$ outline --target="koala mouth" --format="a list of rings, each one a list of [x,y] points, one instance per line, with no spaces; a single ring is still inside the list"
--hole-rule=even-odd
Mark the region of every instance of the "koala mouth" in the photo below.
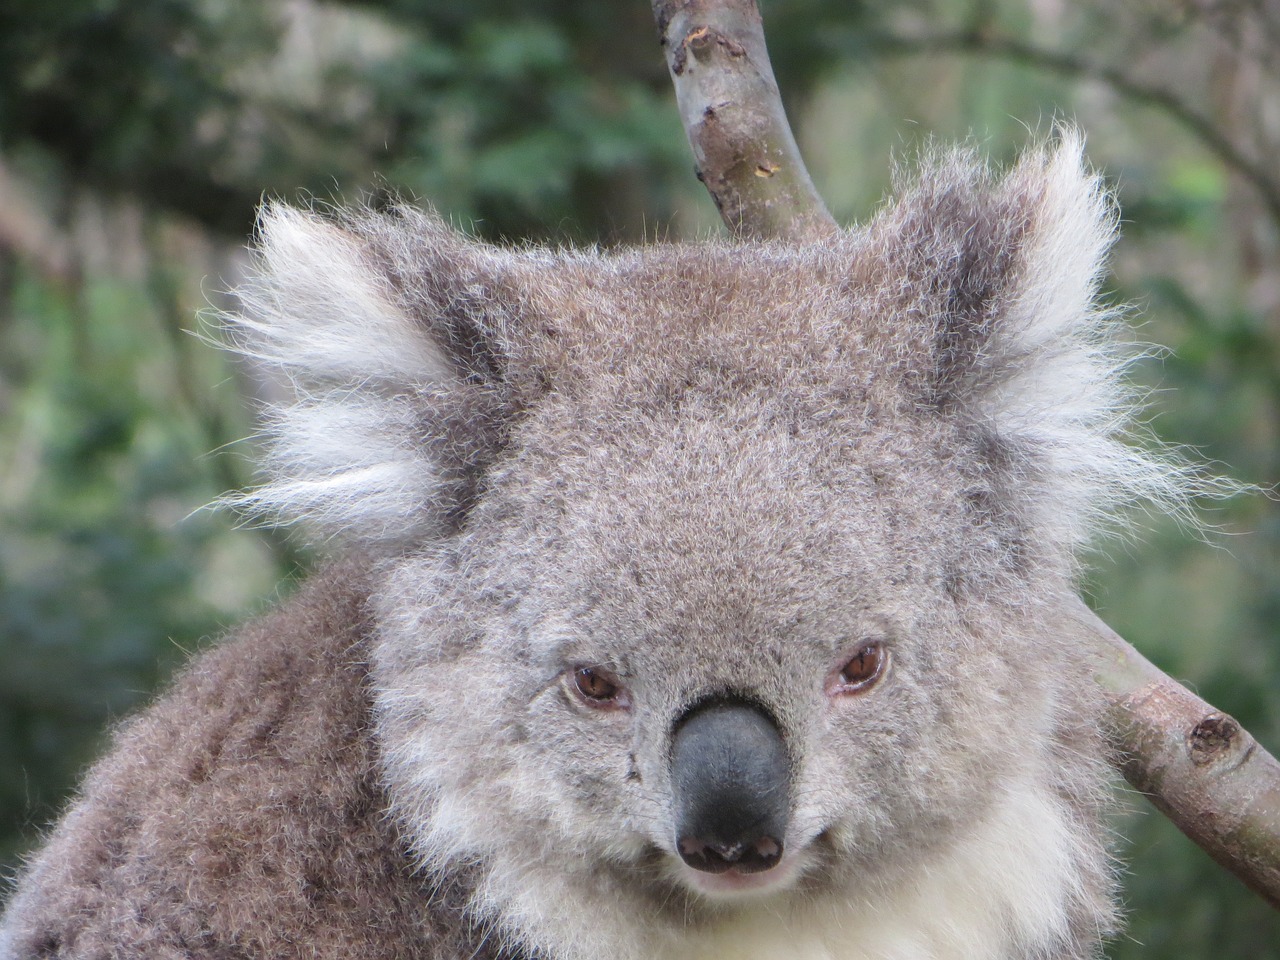
[[[677,874],[682,885],[705,897],[719,901],[731,901],[746,898],[772,895],[792,888],[803,872],[807,857],[788,853],[767,870],[748,871],[736,866],[731,866],[713,873],[693,868],[684,863],[677,864]]]
[[[743,874],[753,874],[771,869],[779,863],[782,853],[782,842],[769,835],[760,836],[749,842],[739,841],[724,843],[703,840],[693,835],[687,835],[680,838],[677,845],[680,856],[688,865],[699,871],[715,874],[733,871]]]

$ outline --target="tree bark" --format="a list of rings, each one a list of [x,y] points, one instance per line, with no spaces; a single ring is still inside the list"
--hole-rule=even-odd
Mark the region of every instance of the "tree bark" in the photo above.
[[[695,157],[697,176],[706,185],[726,224],[738,237],[816,240],[834,233],[838,228],[812,183],[788,123],[766,49],[760,13],[753,0],[654,0],[653,8],[683,123]]]
[[[1106,692],[1109,706],[1105,719],[1114,762],[1129,783],[1143,794],[1211,857],[1275,907],[1280,910],[1280,764],[1235,719],[1212,706],[1169,677],[1125,641],[1080,600],[1072,614],[1086,642],[1101,657],[1098,678]]]
[[[1280,764],[1236,722],[1163,673],[1078,600],[1068,613],[1076,636],[1098,657],[1098,677],[1109,703],[1104,721],[1116,768],[1193,841],[1272,905],[1280,909]],[[755,0],[653,0],[652,5],[698,173],[735,236],[806,241],[828,236],[838,228],[810,180],[789,127],[768,58],[760,15]]]

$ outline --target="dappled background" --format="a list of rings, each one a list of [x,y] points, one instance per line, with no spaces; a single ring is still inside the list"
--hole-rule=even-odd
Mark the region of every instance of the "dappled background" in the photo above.
[[[313,559],[282,534],[243,529],[203,504],[250,481],[254,400],[272,387],[195,336],[199,310],[224,306],[243,266],[256,205],[264,195],[300,200],[418,198],[487,239],[609,243],[703,236],[722,228],[694,176],[647,3],[639,0],[370,0],[0,0],[0,864],[10,873],[104,743],[102,731],[146,698],[187,654],[286,591]],[[1090,154],[1118,193],[1126,222],[1108,295],[1137,305],[1138,336],[1171,351],[1139,370],[1152,392],[1153,429],[1241,479],[1269,486],[1280,474],[1280,9],[1271,0],[1003,0],[764,0],[773,63],[817,185],[840,220],[865,219],[887,193],[892,158],[909,158],[927,138],[972,138],[999,161],[1064,115],[1087,129]],[[1264,496],[1244,496],[1210,514],[1219,531],[1205,543],[1153,517],[1137,545],[1104,544],[1086,590],[1104,617],[1157,663],[1243,722],[1275,752],[1280,742],[1280,510]],[[1131,928],[1109,951],[1113,958],[1280,958],[1280,919],[1136,798],[1119,824]]]

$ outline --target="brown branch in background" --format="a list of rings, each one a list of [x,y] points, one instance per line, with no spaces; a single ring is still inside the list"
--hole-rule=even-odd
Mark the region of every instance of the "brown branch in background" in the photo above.
[[[878,34],[871,45],[879,55],[909,56],[943,52],[979,54],[1068,76],[1098,81],[1129,100],[1159,111],[1188,132],[1229,169],[1235,171],[1257,191],[1272,220],[1280,226],[1280,178],[1275,165],[1257,161],[1248,156],[1214,121],[1181,99],[1167,87],[1142,81],[1122,69],[1098,62],[1084,56],[1046,49],[983,29],[953,33],[916,36]]]
[[[775,237],[798,241],[822,239],[838,229],[810,179],[787,121],[767,53],[760,15],[754,0],[653,0],[653,9],[676,94],[681,117],[694,154],[698,176],[710,192],[726,224],[735,235],[746,238]]]
[[[1209,705],[1155,667],[1079,601],[1071,616],[1101,665],[1098,679],[1108,696],[1107,732],[1119,770],[1192,840],[1274,906],[1280,907],[1280,765],[1232,718]],[[700,177],[713,196],[727,224],[737,236],[817,239],[834,231],[835,223],[811,184],[786,121],[765,48],[761,22],[755,0],[654,0],[653,7]],[[1280,222],[1280,190],[1206,122],[1178,103],[1111,70],[1093,70],[1083,62],[1053,54],[1053,67],[1096,75],[1134,98],[1165,108],[1257,186]],[[1032,52],[1003,45],[1004,56],[1027,56]]]
[[[1231,717],[1216,709],[1162,672],[1105,624],[1080,600],[1073,616],[1100,657],[1099,677],[1110,704],[1105,718],[1116,764],[1127,780],[1200,847],[1274,907],[1280,909],[1280,763]]]
[[[69,284],[76,273],[74,259],[64,234],[50,216],[31,196],[31,188],[14,175],[0,156],[0,251],[10,252],[27,260],[41,275],[57,285]]]

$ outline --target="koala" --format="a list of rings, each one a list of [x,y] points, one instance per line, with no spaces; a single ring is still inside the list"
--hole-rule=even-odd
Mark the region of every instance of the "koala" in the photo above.
[[[928,153],[871,221],[822,243],[711,242],[604,251],[490,247],[413,208],[319,214],[272,203],[261,215],[257,273],[229,330],[236,348],[287,378],[291,396],[268,411],[263,484],[235,498],[238,507],[307,529],[334,557],[291,601],[196,658],[157,702],[126,725],[15,888],[0,933],[5,958],[364,958],[368,960],[1062,960],[1095,957],[1117,921],[1105,826],[1108,780],[1092,661],[1061,629],[1087,545],[1133,502],[1177,507],[1182,482],[1176,461],[1132,445],[1122,319],[1096,293],[1117,218],[1069,129],[998,174],[966,147]]]

